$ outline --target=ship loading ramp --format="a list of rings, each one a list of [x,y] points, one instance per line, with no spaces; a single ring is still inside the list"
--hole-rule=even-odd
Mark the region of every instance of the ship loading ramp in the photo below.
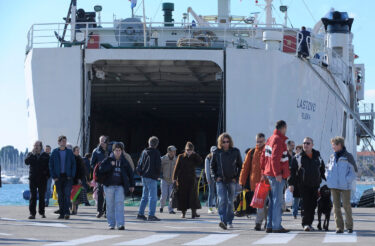
[[[92,64],[91,96],[89,124],[90,140],[89,149],[92,150],[98,142],[99,136],[103,134],[110,136],[110,141],[121,141],[125,143],[126,150],[135,158],[139,155],[142,149],[146,147],[148,138],[154,135],[160,138],[159,150],[164,154],[168,146],[174,144],[178,149],[178,153],[183,151],[186,141],[192,141],[195,145],[197,151],[202,154],[206,154],[211,145],[215,145],[217,136],[223,129],[224,98],[223,89],[224,85],[221,68],[215,63],[210,61],[178,60],[99,60]]]

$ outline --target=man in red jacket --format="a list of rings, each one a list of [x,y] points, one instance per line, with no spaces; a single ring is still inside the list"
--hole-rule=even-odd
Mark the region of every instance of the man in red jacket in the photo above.
[[[285,185],[285,181],[289,176],[289,159],[287,153],[287,146],[285,142],[288,138],[285,136],[287,129],[287,123],[281,120],[276,123],[276,128],[272,136],[267,140],[264,152],[263,152],[261,160],[262,179],[268,179],[271,186],[271,190],[269,194],[269,200],[270,198],[267,220],[267,227],[266,232],[281,233],[290,232],[281,226],[282,216],[283,189]]]

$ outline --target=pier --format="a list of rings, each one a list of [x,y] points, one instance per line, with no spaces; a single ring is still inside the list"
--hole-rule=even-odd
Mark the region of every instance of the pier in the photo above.
[[[353,208],[354,234],[335,234],[335,225],[332,214],[328,233],[324,231],[303,232],[301,225],[301,218],[294,219],[291,213],[284,213],[282,224],[292,232],[284,234],[268,234],[263,231],[259,232],[254,231],[254,216],[235,218],[234,223],[234,228],[223,231],[218,227],[219,219],[217,214],[208,215],[205,210],[200,210],[201,219],[181,219],[179,214],[173,215],[166,213],[157,213],[158,217],[163,219],[159,222],[145,222],[136,220],[137,207],[125,207],[126,231],[108,230],[106,218],[97,219],[95,216],[96,212],[96,207],[80,207],[77,215],[71,216],[71,220],[57,220],[57,215],[53,213],[58,207],[46,207],[46,219],[42,219],[37,215],[36,220],[27,220],[28,208],[24,206],[1,206],[0,211],[0,245],[137,245],[295,245],[312,246],[325,244],[332,245],[358,245],[369,246],[374,245],[375,235],[375,208]],[[317,221],[312,225],[316,227]],[[188,212],[187,218],[191,216]]]

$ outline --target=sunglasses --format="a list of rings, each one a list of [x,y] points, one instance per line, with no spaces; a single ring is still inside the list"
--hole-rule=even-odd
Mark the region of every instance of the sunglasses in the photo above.
[[[229,141],[223,141],[223,144],[225,144],[229,143]]]
[[[186,149],[187,152],[192,152],[194,150],[189,149]]]
[[[305,142],[302,144],[306,145],[310,145],[312,143],[308,142]]]

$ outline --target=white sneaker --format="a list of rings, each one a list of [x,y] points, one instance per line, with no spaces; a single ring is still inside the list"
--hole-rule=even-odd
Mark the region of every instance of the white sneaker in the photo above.
[[[306,225],[305,227],[304,225],[304,231],[311,231],[311,230],[310,226]]]
[[[208,208],[208,214],[213,214],[214,212],[213,208]]]
[[[228,227],[228,228],[233,229],[233,224],[229,224]]]

